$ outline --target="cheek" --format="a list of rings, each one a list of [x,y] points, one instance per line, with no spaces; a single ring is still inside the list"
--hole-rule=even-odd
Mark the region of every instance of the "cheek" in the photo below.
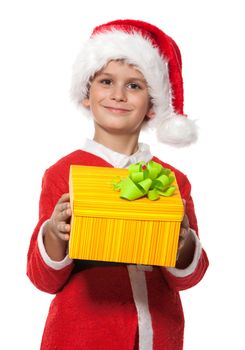
[[[90,97],[95,100],[101,99],[102,98],[107,94],[107,90],[106,89],[102,87],[97,85],[95,86],[92,85],[90,91]]]
[[[150,105],[148,101],[147,102],[141,105],[141,110],[143,114],[144,112],[145,117],[147,114],[147,117],[150,112]]]
[[[149,110],[151,105],[150,99],[148,94],[144,93],[139,96],[138,97],[138,105],[141,110],[145,110],[146,112],[146,114]]]

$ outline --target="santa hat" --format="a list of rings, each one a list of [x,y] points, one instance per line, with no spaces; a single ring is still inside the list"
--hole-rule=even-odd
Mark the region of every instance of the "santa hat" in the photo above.
[[[168,144],[178,146],[186,146],[196,141],[197,137],[197,127],[194,121],[187,118],[183,111],[184,91],[183,93],[182,66],[180,51],[174,40],[167,35],[158,28],[148,23],[135,20],[117,20],[99,26],[95,28],[90,38],[83,47],[74,64],[71,89],[71,96],[81,107],[83,99],[87,97],[89,80],[111,60],[122,59],[128,63],[134,65],[143,75],[147,82],[152,104],[152,111],[156,115],[145,124],[156,131],[159,141]]]

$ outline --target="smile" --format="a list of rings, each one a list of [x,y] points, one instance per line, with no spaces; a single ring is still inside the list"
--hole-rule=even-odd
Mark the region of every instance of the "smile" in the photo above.
[[[129,109],[121,108],[110,106],[104,106],[105,109],[113,113],[120,114],[124,114],[130,112],[130,110]]]

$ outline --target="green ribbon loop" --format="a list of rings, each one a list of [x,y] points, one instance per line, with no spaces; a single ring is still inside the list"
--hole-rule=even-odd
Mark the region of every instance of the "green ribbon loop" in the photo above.
[[[151,200],[156,200],[160,198],[160,196],[172,196],[177,188],[171,185],[175,179],[173,174],[170,169],[165,168],[161,165],[153,161],[149,161],[148,163],[142,162],[130,165],[128,169],[129,175],[127,178],[123,179],[116,183],[114,183],[114,189],[120,191],[120,198],[126,199],[132,201],[140,198],[146,196]]]

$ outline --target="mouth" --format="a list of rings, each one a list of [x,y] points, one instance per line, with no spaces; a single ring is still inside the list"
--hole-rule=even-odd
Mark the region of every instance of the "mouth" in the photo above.
[[[130,109],[120,108],[121,107],[108,106],[104,106],[105,109],[112,113],[119,114],[125,114],[131,111]]]

